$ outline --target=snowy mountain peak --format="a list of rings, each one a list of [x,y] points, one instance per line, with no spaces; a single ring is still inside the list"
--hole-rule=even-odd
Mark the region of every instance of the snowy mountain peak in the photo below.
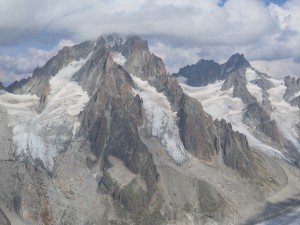
[[[222,65],[224,67],[223,71],[228,72],[235,69],[240,69],[240,68],[244,69],[251,66],[250,64],[245,58],[244,54],[236,53],[229,58],[227,62]]]
[[[119,34],[114,33],[114,34],[103,35],[101,38],[105,38],[104,39],[109,47],[112,47],[124,44],[125,40],[126,42],[126,37]]]
[[[250,63],[246,60],[243,54],[236,53],[232,56],[223,64],[219,64],[212,60],[208,60],[200,59],[196,64],[192,65],[188,65],[182,68],[180,68],[178,73],[173,74],[174,77],[183,77],[187,78],[186,82],[192,86],[204,86],[210,83],[213,83],[219,80],[224,80],[228,77],[230,73],[237,73],[244,77],[244,72],[247,68],[251,67]]]

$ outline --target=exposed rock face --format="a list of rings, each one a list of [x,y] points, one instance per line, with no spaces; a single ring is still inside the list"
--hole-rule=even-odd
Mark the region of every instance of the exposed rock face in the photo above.
[[[246,69],[244,68],[250,67],[250,63],[246,60],[243,54],[235,53],[237,54],[232,55],[227,62],[222,65],[222,73],[227,73],[231,72],[235,70],[240,70],[242,71]]]
[[[249,147],[247,139],[244,135],[233,131],[231,125],[224,120],[219,121],[215,121],[215,123],[218,128],[220,138],[220,142],[219,146],[222,151],[222,156],[225,164],[230,167],[234,170],[238,171],[242,176],[248,177],[255,176],[254,158]],[[243,151],[239,150],[243,148]]]
[[[284,78],[285,86],[287,87],[286,91],[284,95],[284,99],[289,102],[290,101],[295,97],[294,93],[300,92],[300,78],[297,79],[297,78],[289,76],[287,76]]]
[[[178,112],[179,121],[178,123],[180,130],[180,135],[184,145],[188,151],[189,151],[198,158],[209,162],[213,161],[214,157],[219,151],[218,146],[219,141],[214,127],[212,124],[212,119],[204,112],[202,107],[196,100],[184,95],[182,99],[180,104],[181,106]]]
[[[231,71],[228,75],[222,86],[222,89],[223,91],[228,90],[233,87],[233,97],[236,97],[241,98],[242,101],[247,105],[247,104],[251,104],[256,101],[255,97],[251,95],[246,86],[247,85],[247,81],[244,75],[244,69],[241,70],[232,72]]]
[[[3,90],[5,90],[6,89],[0,81],[0,91]]]
[[[174,73],[172,76],[177,77],[181,76],[187,78],[187,84],[193,86],[204,86],[210,83],[213,83],[218,80],[225,80],[230,73],[242,71],[246,68],[250,66],[249,62],[245,59],[243,54],[238,54],[231,56],[229,60],[225,63],[220,65],[212,60],[204,60],[202,59],[195,64],[186,66],[180,69],[178,73]]]
[[[295,97],[291,102],[291,105],[296,106],[298,106],[299,110],[300,108],[300,96]]]
[[[271,140],[277,142],[280,146],[281,142],[281,137],[278,130],[275,120],[271,120],[270,117],[262,107],[256,102],[253,103],[248,105],[245,113],[244,114],[244,122],[250,126],[255,126],[255,128],[261,131],[267,136],[271,138]]]
[[[262,89],[262,90],[266,91],[274,87],[274,85],[270,80],[266,79],[267,75],[259,72],[259,71],[256,70],[256,72],[259,76],[260,77],[259,79],[255,79],[251,81],[250,82],[256,85]]]
[[[284,96],[283,96],[285,100],[293,106],[300,108],[300,94],[299,96],[300,90],[300,78],[297,79],[297,78],[289,76],[287,76],[284,78],[285,86],[287,87]]]
[[[217,63],[212,60],[204,60],[202,59],[195,64],[190,66],[190,65],[180,68],[179,72],[177,74],[173,74],[174,77],[182,76],[187,78],[187,84],[188,84],[192,86],[204,86],[210,83],[213,83],[217,80],[222,80],[226,79],[222,75],[226,75],[224,73],[222,74],[221,71],[221,66]]]
[[[10,221],[8,219],[0,207],[0,224],[5,225],[11,225]]]
[[[255,173],[252,154],[245,136],[237,132],[233,132],[231,125],[224,120],[220,121],[216,120],[212,123],[212,118],[205,113],[201,105],[195,100],[185,95],[182,100],[181,104],[182,106],[178,112],[179,120],[179,124],[181,137],[186,148],[198,158],[209,163],[213,162],[216,158],[217,154],[221,154],[225,164],[229,167],[235,170],[243,176],[248,176],[253,172]]]

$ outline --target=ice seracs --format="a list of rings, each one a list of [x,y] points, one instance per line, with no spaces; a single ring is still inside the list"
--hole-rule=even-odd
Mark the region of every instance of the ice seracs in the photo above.
[[[89,100],[89,96],[76,82],[72,81],[72,77],[85,63],[89,58],[72,62],[62,69],[54,76],[50,80],[50,93],[48,97],[46,106],[41,113],[37,113],[36,109],[38,108],[39,98],[34,95],[17,95],[4,92],[0,95],[0,104],[4,105],[7,110],[9,117],[9,125],[12,129],[13,135],[12,139],[16,148],[17,154],[21,157],[29,157],[35,160],[41,160],[47,170],[52,171],[54,164],[54,158],[59,152],[63,150],[66,142],[75,135],[80,125],[77,119],[79,113],[83,110],[85,105]]]
[[[179,129],[177,125],[177,119],[176,112],[171,111],[171,106],[166,96],[162,93],[160,93],[146,81],[144,81],[137,77],[132,75],[134,81],[136,86],[135,93],[140,95],[143,100],[143,105],[145,109],[146,121],[146,129],[150,132],[152,136],[158,138],[163,146],[165,147],[168,154],[175,161],[180,164],[187,160],[187,154],[179,135]]]

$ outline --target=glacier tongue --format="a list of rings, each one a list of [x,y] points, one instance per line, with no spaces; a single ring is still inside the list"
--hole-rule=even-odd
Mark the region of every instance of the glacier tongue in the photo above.
[[[71,80],[72,76],[84,65],[88,58],[72,62],[58,72],[55,76],[50,79],[50,92],[46,106],[40,114],[36,114],[36,109],[39,103],[39,97],[31,95],[18,95],[7,93],[0,94],[0,102],[7,110],[9,117],[9,124],[12,128],[13,136],[13,142],[16,147],[17,155],[24,157],[29,157],[34,160],[38,159],[42,161],[44,165],[49,171],[53,171],[54,162],[54,158],[59,152],[63,150],[66,143],[69,140],[75,135],[76,131],[80,125],[77,118],[79,114],[84,108],[85,104],[89,101],[89,97],[86,91],[83,91],[81,87],[75,82]]]
[[[187,160],[187,156],[186,151],[181,141],[179,134],[179,129],[177,125],[177,119],[176,112],[171,111],[171,106],[166,96],[162,93],[158,93],[155,88],[150,85],[147,81],[144,81],[139,78],[132,76],[136,86],[135,93],[140,95],[143,100],[143,105],[145,109],[146,118],[146,127],[153,137],[155,137],[159,139],[161,143],[166,149],[168,155],[173,158],[173,160],[180,164]]]

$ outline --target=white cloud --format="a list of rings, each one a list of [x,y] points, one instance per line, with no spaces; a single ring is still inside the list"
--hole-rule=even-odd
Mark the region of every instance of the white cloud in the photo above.
[[[0,0],[0,31],[13,28],[16,32],[11,32],[12,36],[28,31],[33,33],[41,30],[54,31],[69,31],[79,40],[94,38],[104,33],[118,32],[125,33],[135,33],[145,35],[175,35],[182,38],[191,39],[198,43],[245,43],[263,35],[267,31],[273,29],[275,24],[266,8],[260,0],[228,0],[223,8],[218,6],[218,0],[193,0],[189,1],[177,0],[154,1],[152,0],[137,0],[133,2],[130,0],[113,0],[109,1],[105,0],[68,0],[64,1],[54,0],[43,0],[45,1],[31,0],[26,1],[18,0],[12,0],[8,1]]]
[[[13,71],[11,70],[9,71],[5,70],[5,71],[0,69],[0,82],[4,84],[4,86],[5,86],[13,82],[13,81],[22,79],[26,78],[30,76],[30,74],[17,74]]]
[[[296,64],[292,59],[280,59],[282,60],[264,61],[259,61],[259,60],[251,62],[251,65],[260,71],[262,71],[268,74],[268,75],[272,75],[272,77],[283,78],[286,76],[290,75],[291,76],[300,77],[300,66],[297,62]]]
[[[176,47],[171,47],[173,46],[166,45],[160,42],[156,42],[150,45],[150,50],[156,54],[158,56],[163,59],[163,60],[166,65],[168,72],[173,73],[178,71],[178,68],[180,68],[188,64],[192,64],[196,63],[199,59],[199,55],[200,49],[196,47],[192,48]]]
[[[256,60],[267,61],[291,59],[298,63],[300,56],[299,48],[300,38],[300,0],[290,0],[281,6],[273,4],[266,6],[263,0],[227,0],[223,8],[218,6],[219,0],[134,0],[109,0],[67,0],[63,1],[57,0],[9,0],[0,0],[0,45],[11,44],[26,38],[30,38],[41,32],[58,33],[67,33],[76,42],[97,38],[100,34],[113,33],[138,34],[145,38],[156,39],[151,44],[153,52],[163,57],[171,73],[184,63],[190,64],[195,62],[199,53],[200,57],[211,58],[221,62],[225,61],[230,55],[236,52],[244,53],[249,60]],[[32,63],[23,61],[22,66],[29,68]]]
[[[71,46],[75,44],[69,40],[62,40],[52,49],[48,51],[43,50],[35,48],[27,48],[27,51],[25,53],[16,55],[0,55],[0,81],[6,85],[13,82],[13,81],[22,79],[28,77],[36,66],[43,66],[47,60],[48,60],[58,52],[62,47],[67,46]]]

